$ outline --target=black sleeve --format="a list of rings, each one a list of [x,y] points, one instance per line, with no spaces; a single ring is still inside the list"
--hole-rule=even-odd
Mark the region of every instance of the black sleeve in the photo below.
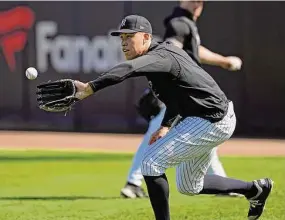
[[[172,62],[167,56],[163,56],[159,54],[153,54],[149,55],[144,55],[133,60],[127,61],[117,65],[109,70],[108,72],[101,75],[93,81],[89,82],[89,84],[93,90],[95,92],[109,86],[117,84],[127,79],[128,78],[142,76],[147,76],[148,74],[159,73],[165,73],[169,72],[171,68]]]
[[[169,22],[166,26],[166,32],[165,30],[164,40],[166,40],[168,38],[173,38],[177,40],[181,43],[184,44],[184,41],[190,36],[191,32],[188,25],[184,22],[182,20],[176,19],[174,19],[170,21]]]

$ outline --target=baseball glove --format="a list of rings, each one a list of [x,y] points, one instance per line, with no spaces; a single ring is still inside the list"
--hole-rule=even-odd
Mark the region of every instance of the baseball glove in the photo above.
[[[63,112],[67,113],[71,108],[79,99],[75,97],[76,90],[77,90],[73,80],[69,79],[63,79],[61,80],[51,81],[41,84],[37,86],[37,101],[40,109],[50,112]]]

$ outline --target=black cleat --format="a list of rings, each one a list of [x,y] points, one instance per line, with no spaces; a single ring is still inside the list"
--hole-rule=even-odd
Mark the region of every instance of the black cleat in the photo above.
[[[146,198],[148,197],[144,190],[141,187],[133,185],[134,184],[127,183],[124,188],[121,189],[121,196],[125,198],[132,198],[130,199],[137,198]]]
[[[273,183],[274,183],[271,179],[267,178],[265,178],[263,179],[255,180],[253,181],[254,185],[257,189],[258,190],[257,195],[251,198],[248,198],[249,202],[250,202],[250,206],[248,214],[248,220],[255,220],[259,218],[262,214],[264,210],[266,202],[267,199],[273,187]]]

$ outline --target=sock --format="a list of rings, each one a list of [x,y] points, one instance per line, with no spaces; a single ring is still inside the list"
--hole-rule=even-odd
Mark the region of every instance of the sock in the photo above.
[[[242,194],[246,196],[246,198],[250,198],[256,195],[257,194],[257,190],[254,186],[253,182],[246,182],[239,180],[223,177],[216,175],[205,175],[204,180],[204,185],[202,190],[199,194],[218,194],[231,193],[235,193]]]
[[[145,181],[147,186],[149,196],[156,220],[170,220],[169,205],[169,186],[167,178],[165,174],[161,175],[163,176],[144,176]]]

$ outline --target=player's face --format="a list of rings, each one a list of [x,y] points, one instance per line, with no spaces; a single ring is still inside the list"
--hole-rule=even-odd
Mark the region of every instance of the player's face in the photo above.
[[[204,2],[202,1],[189,1],[189,4],[188,2],[190,10],[193,14],[194,18],[197,19],[199,18],[203,10]]]
[[[138,32],[136,33],[130,34],[124,33],[120,34],[122,50],[127,60],[131,60],[143,54],[144,50],[145,50],[144,45],[144,33]]]

